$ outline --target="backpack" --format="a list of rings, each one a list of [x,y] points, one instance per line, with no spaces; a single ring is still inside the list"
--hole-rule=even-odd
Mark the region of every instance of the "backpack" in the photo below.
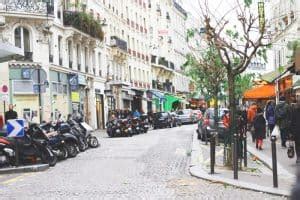
[[[285,104],[278,106],[277,110],[276,111],[276,118],[278,119],[282,119],[286,118],[287,114],[287,109],[285,105]]]

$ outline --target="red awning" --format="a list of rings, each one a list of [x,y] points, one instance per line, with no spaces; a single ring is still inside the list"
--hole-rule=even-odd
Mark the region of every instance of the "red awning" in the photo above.
[[[244,94],[244,99],[268,99],[272,98],[276,96],[275,91],[275,85],[273,84],[270,84],[266,85],[258,86],[246,91]]]

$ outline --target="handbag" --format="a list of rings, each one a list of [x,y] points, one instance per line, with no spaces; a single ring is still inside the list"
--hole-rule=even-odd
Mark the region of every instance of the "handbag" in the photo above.
[[[289,158],[294,158],[295,154],[294,144],[293,141],[289,141],[288,144],[287,154]]]

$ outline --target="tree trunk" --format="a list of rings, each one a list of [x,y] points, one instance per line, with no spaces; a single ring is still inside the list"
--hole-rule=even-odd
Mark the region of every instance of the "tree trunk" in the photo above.
[[[228,143],[230,149],[231,147],[231,145],[233,141],[233,136],[236,131],[236,107],[235,88],[235,77],[231,71],[228,71],[228,83],[229,101],[230,119],[229,134]],[[232,162],[232,157],[230,157],[230,160],[227,160],[226,164],[231,164]],[[233,150],[234,149],[231,149],[231,153]]]
[[[218,88],[216,88],[213,93],[213,98],[215,99],[214,110],[214,115],[215,127],[213,128],[217,128],[218,122]]]

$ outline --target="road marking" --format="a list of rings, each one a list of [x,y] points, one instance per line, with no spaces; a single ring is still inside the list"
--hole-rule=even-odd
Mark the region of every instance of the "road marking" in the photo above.
[[[2,184],[6,185],[17,182],[18,181],[24,180],[22,179],[25,178],[33,174],[31,173],[25,173],[27,174],[20,175],[16,177],[6,180],[2,182],[0,182]]]

